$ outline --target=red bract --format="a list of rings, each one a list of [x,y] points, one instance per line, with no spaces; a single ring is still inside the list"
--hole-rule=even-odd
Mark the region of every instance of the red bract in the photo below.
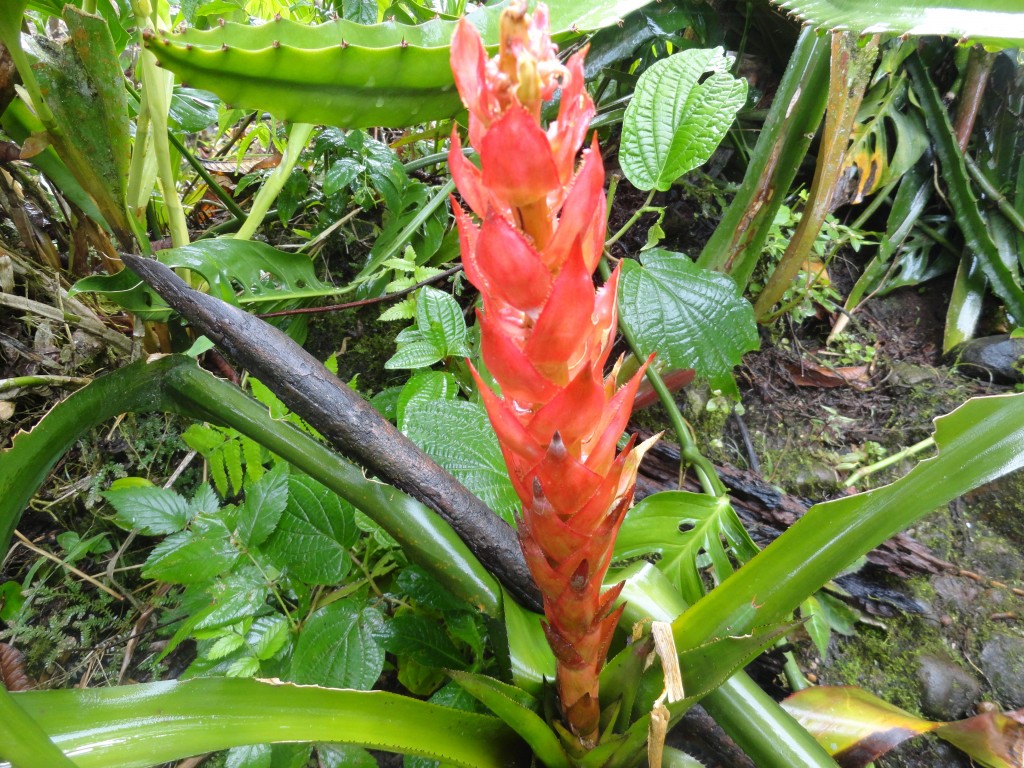
[[[598,676],[621,610],[612,607],[622,585],[600,593],[618,528],[632,500],[637,468],[648,443],[616,453],[643,370],[620,389],[615,386],[617,367],[606,377],[604,371],[614,338],[618,271],[596,292],[592,276],[601,256],[605,233],[604,166],[595,140],[576,162],[595,108],[583,82],[583,50],[561,65],[548,33],[546,8],[539,4],[531,19],[522,3],[513,3],[501,16],[500,53],[489,61],[475,27],[462,20],[452,40],[451,62],[459,92],[470,113],[469,136],[481,159],[480,170],[463,156],[458,134],[453,133],[449,162],[455,183],[479,224],[453,200],[466,274],[482,294],[483,308],[478,314],[484,361],[502,391],[499,398],[476,376],[523,510],[518,528],[523,553],[544,598],[547,638],[557,660],[557,685],[565,722],[587,749],[598,741]],[[540,122],[541,104],[560,87],[559,117],[545,131]]]

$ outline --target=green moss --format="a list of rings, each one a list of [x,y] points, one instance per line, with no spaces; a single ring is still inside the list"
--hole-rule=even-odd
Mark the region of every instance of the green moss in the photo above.
[[[408,372],[385,370],[384,363],[396,352],[395,338],[406,324],[381,322],[377,319],[383,310],[381,305],[370,306],[320,315],[311,322],[306,347],[317,358],[323,360],[333,353],[337,353],[339,378],[346,382],[358,374],[358,389],[365,394],[374,394],[390,386],[402,384],[408,377]]]
[[[941,633],[919,617],[901,616],[887,621],[887,628],[859,625],[857,636],[840,640],[836,656],[822,671],[822,679],[829,684],[859,686],[896,705],[920,716],[920,688],[915,674],[918,656],[930,653],[946,655],[949,651]]]

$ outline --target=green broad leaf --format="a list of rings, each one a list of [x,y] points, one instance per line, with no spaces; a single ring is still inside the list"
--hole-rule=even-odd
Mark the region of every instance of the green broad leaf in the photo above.
[[[654,554],[661,555],[655,565],[665,573],[687,601],[694,603],[705,593],[701,575],[701,557],[707,557],[714,570],[715,579],[720,582],[733,573],[733,568],[726,547],[732,549],[741,562],[749,561],[758,551],[740,522],[727,497],[717,497],[681,491],[659,493],[646,497],[628,512],[615,543],[614,559],[629,560]]]
[[[334,602],[313,614],[300,633],[293,656],[290,677],[296,683],[362,690],[368,690],[375,684],[384,667],[384,650],[374,636],[374,629],[384,620],[378,611],[355,599],[346,599]]]
[[[215,515],[220,508],[220,501],[216,494],[209,485],[204,483],[197,488],[189,504],[189,516],[192,517],[201,514],[208,515]]]
[[[653,249],[640,255],[643,266],[631,260],[623,260],[619,289],[619,305],[623,319],[636,336],[642,356],[657,352],[656,364],[671,369],[694,368],[698,376],[706,377],[713,389],[736,390],[730,374],[744,353],[758,348],[758,335],[752,307],[741,295],[735,283],[727,275],[697,267],[687,256],[660,249]]]
[[[206,651],[206,656],[211,659],[220,659],[229,655],[243,646],[245,642],[245,638],[239,634],[232,633],[221,637]]]
[[[746,99],[746,81],[735,78],[729,73],[734,61],[719,47],[712,49],[688,49],[656,62],[639,77],[633,97],[625,111],[619,157],[623,173],[634,186],[643,190],[667,190],[676,179],[706,162],[724,137]]]
[[[352,566],[348,550],[357,542],[359,531],[354,521],[353,508],[331,491],[310,478],[293,474],[288,481],[289,498],[276,529],[266,541],[265,552],[270,558],[297,578],[309,584],[334,584],[342,580]]]
[[[279,614],[273,614],[255,619],[246,638],[246,642],[258,660],[267,660],[276,655],[285,645],[289,639],[290,626],[287,618]]]
[[[450,294],[428,286],[424,286],[417,297],[416,312],[416,320],[417,326],[424,339],[432,343],[437,347],[446,351],[446,356],[469,355],[466,345],[467,327],[461,308]]]
[[[435,618],[413,611],[406,611],[397,614],[382,628],[379,639],[384,648],[395,655],[411,657],[424,666],[446,669],[464,669],[467,665],[467,661],[448,635],[441,627]]]
[[[144,42],[165,67],[176,73],[179,81],[214,92],[227,104],[270,111],[277,118],[294,122],[342,126],[347,128],[402,127],[452,117],[464,109],[453,85],[448,48],[457,22],[438,18],[411,26],[393,21],[365,26],[344,17],[315,27],[283,19],[257,26],[230,23],[207,30],[189,29],[147,36]],[[552,34],[559,40],[576,37],[581,33],[617,24],[630,12],[647,4],[650,0],[591,0],[585,4],[570,0],[550,0],[549,5]],[[467,15],[492,51],[497,47],[501,5],[476,8]]]
[[[273,312],[307,305],[319,297],[337,294],[339,290],[317,278],[313,264],[307,256],[278,250],[263,242],[226,237],[201,240],[188,245],[159,251],[155,257],[168,267],[187,269],[200,275],[206,282],[205,290],[211,295],[228,303],[256,312]],[[126,269],[113,275],[90,276],[77,281],[69,294],[94,293],[147,320],[164,321],[173,313],[158,295],[130,270]]]
[[[416,340],[400,345],[396,353],[385,363],[384,368],[391,370],[414,369],[427,367],[441,361],[445,358],[445,350],[426,340]]]
[[[231,533],[220,521],[210,519],[203,527],[170,535],[153,548],[142,571],[144,577],[180,584],[191,584],[205,581],[229,570],[240,557],[240,553],[231,540]]]
[[[238,509],[237,525],[239,538],[248,547],[258,546],[264,542],[275,529],[288,503],[288,465],[281,463],[268,472],[259,480],[248,485],[245,490],[245,499]]]
[[[117,510],[115,520],[124,527],[137,529],[145,535],[165,535],[179,532],[183,530],[194,513],[187,501],[173,490],[160,488],[155,486],[141,486],[109,490],[100,494]]]
[[[805,22],[819,28],[847,30],[862,34],[886,33],[915,36],[938,35],[953,37],[959,41],[980,43],[991,49],[1014,48],[1024,44],[1024,20],[1018,0],[958,0],[938,6],[927,0],[911,0],[899,3],[886,3],[875,0],[780,0],[779,4]]]
[[[165,656],[197,630],[214,629],[242,621],[256,614],[265,604],[270,591],[262,575],[255,566],[239,566],[225,577],[216,579],[204,588],[203,598],[199,605],[177,629],[161,655]]]
[[[397,660],[397,677],[400,684],[415,696],[429,696],[437,690],[447,679],[445,672],[439,668],[420,664],[414,657],[400,656]]]
[[[271,768],[272,754],[270,744],[259,744],[250,746],[236,747],[228,751],[224,764],[226,768]]]
[[[227,677],[242,678],[248,678],[255,677],[259,672],[259,660],[251,656],[243,656],[236,659],[230,663],[224,673]]]
[[[519,734],[530,746],[539,761],[549,768],[569,768],[572,764],[557,735],[537,712],[538,703],[518,688],[483,675],[452,671],[450,675],[455,682],[475,697]]]
[[[379,768],[376,760],[368,751],[363,748],[355,746],[338,744],[317,745],[317,754],[321,768]],[[371,3],[376,14],[376,4],[375,0]]]
[[[171,98],[168,117],[172,127],[184,133],[198,133],[212,126],[217,124],[219,99],[213,94],[205,91],[175,85]]]
[[[429,371],[417,373],[409,379],[398,395],[395,408],[396,412],[396,422],[400,425],[404,423],[404,415],[406,407],[411,403],[417,403],[436,400],[454,400],[460,391],[457,379],[452,374],[436,371]]]
[[[442,613],[464,612],[468,610],[466,604],[454,596],[447,590],[433,577],[417,566],[410,566],[402,569],[396,580],[396,585],[400,591],[419,607]]]
[[[406,404],[399,428],[436,461],[453,475],[507,522],[512,523],[521,505],[511,484],[503,457],[495,435],[482,405],[461,400],[412,400]]]
[[[136,768],[176,761],[193,755],[246,745],[301,741],[339,742],[393,752],[423,755],[460,768],[525,768],[531,764],[529,751],[518,736],[498,718],[439,706],[390,693],[331,689],[248,679],[205,678],[86,690],[76,689],[9,694],[24,712],[65,750],[74,754],[78,768],[108,768],[115,765]],[[176,736],[165,738],[171,728]]]

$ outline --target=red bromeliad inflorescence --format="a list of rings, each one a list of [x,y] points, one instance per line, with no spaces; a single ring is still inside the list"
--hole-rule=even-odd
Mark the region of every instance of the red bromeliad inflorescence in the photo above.
[[[482,296],[483,309],[478,313],[484,363],[501,389],[501,399],[476,377],[522,507],[518,533],[527,564],[543,595],[547,639],[557,660],[556,679],[564,720],[585,748],[597,744],[599,719],[598,680],[621,609],[613,608],[622,584],[601,593],[617,532],[632,499],[637,468],[648,443],[616,453],[643,370],[622,387],[615,386],[618,363],[607,377],[603,374],[614,338],[618,271],[596,292],[592,277],[601,257],[605,236],[604,167],[595,139],[576,161],[595,110],[583,79],[584,49],[561,64],[549,36],[546,6],[539,3],[531,17],[522,3],[515,2],[502,14],[499,53],[489,60],[477,30],[463,19],[458,26],[451,45],[451,63],[459,93],[469,112],[469,137],[481,160],[480,170],[465,157],[455,131],[448,162],[457,187],[479,224],[453,199],[466,275]],[[541,124],[541,104],[562,89],[557,119],[545,130]]]

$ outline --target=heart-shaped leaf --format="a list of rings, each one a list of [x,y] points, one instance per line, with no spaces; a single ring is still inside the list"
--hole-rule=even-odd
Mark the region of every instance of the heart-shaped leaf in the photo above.
[[[707,161],[724,136],[746,99],[746,81],[734,78],[729,72],[733,60],[718,49],[694,49],[683,51],[654,64],[639,77],[634,95],[625,112],[619,158],[623,172],[632,184],[640,189],[667,190],[677,178]]]

